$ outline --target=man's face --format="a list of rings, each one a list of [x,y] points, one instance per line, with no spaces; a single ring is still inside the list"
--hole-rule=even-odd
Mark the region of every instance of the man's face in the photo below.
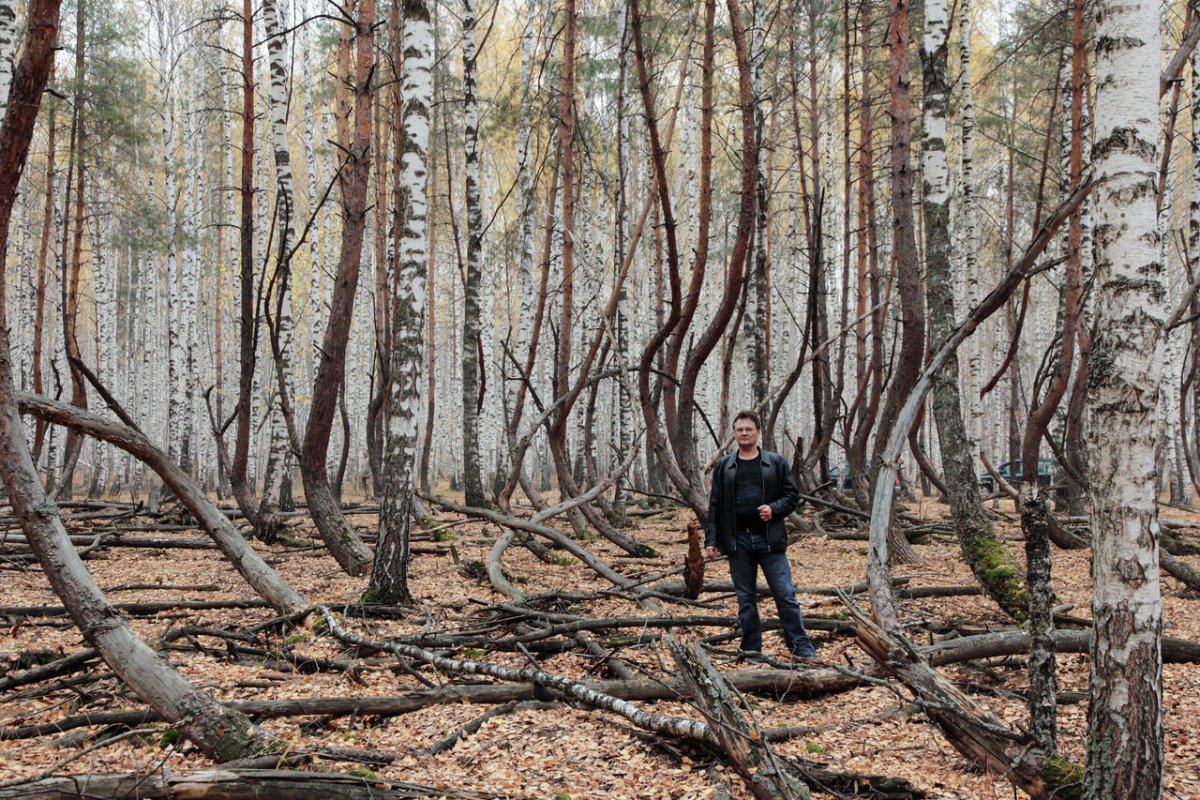
[[[739,447],[748,447],[756,444],[759,437],[759,430],[752,420],[746,419],[740,419],[735,422],[733,430],[735,440]]]

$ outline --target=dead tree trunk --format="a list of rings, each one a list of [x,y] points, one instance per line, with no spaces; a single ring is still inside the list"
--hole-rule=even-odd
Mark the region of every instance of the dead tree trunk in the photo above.
[[[858,626],[857,634],[859,643],[878,663],[898,679],[912,692],[919,707],[941,730],[951,745],[976,765],[1005,777],[1035,800],[1080,798],[1082,771],[1056,761],[1043,760],[1043,754],[1027,736],[1010,729],[946,680],[920,656],[912,645],[898,634],[889,634],[869,619],[843,594]]]
[[[694,700],[709,723],[720,747],[753,795],[760,800],[778,800],[782,798],[809,798],[810,794],[804,784],[786,771],[782,759],[774,753],[757,726],[748,722],[728,686],[706,655],[694,642],[684,645],[668,639],[668,647]]]
[[[319,774],[307,771],[264,769],[218,769],[184,773],[92,775],[49,778],[0,790],[0,800],[76,800],[81,797],[111,800],[135,797],[151,800],[254,800],[267,797],[277,800],[305,800],[317,796],[339,800],[400,800],[408,798],[486,798],[484,794],[423,786],[401,781],[390,781],[337,774]]]

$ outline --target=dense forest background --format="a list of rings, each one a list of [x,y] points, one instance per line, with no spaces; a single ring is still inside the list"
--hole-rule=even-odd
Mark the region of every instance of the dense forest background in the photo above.
[[[798,439],[813,481],[848,462],[860,470],[886,385],[902,363],[890,145],[888,8],[819,3],[747,8],[761,202],[744,265],[730,265],[738,221],[741,161],[736,62],[726,20],[716,19],[710,99],[704,102],[703,5],[658,3],[644,10],[644,52],[672,219],[660,208],[627,5],[584,4],[577,12],[571,274],[563,275],[564,192],[558,154],[563,9],[547,3],[493,4],[478,23],[477,90],[464,100],[462,9],[432,6],[433,64],[427,181],[430,209],[420,480],[463,482],[464,336],[478,336],[478,464],[485,486],[502,481],[510,462],[506,433],[523,387],[547,406],[573,382],[589,381],[563,426],[570,469],[583,481],[605,475],[633,442],[637,402],[605,371],[622,359],[630,367],[673,308],[673,280],[694,300],[692,338],[718,313],[730,277],[738,283],[735,307],[695,380],[695,440],[704,460],[718,449],[733,410],[754,405],[768,411],[767,442],[791,454]],[[277,380],[266,323],[280,297],[285,300],[288,377],[302,430],[337,271],[345,211],[336,177],[346,164],[351,85],[348,27],[325,7],[253,8],[253,309],[240,308],[243,43],[239,9],[174,4],[98,4],[66,9],[50,99],[40,120],[14,220],[9,301],[12,329],[20,387],[66,397],[72,380],[61,331],[153,440],[168,446],[210,491],[222,487],[208,407],[222,422],[237,400],[241,314],[257,320],[248,471],[262,484],[283,438],[281,418],[271,415]],[[948,57],[947,157],[954,298],[960,315],[992,287],[1070,188],[1069,142],[1089,138],[1090,97],[1072,123],[1070,6],[1027,4],[967,7],[955,11]],[[375,32],[371,162],[359,283],[346,353],[345,417],[332,431],[331,466],[346,460],[347,485],[379,469],[380,415],[390,319],[387,287],[397,279],[400,98],[398,37],[384,9]],[[1064,229],[1022,290],[963,345],[959,361],[969,431],[993,466],[1017,458],[1026,415],[1037,404],[1058,350],[1066,234]],[[1173,300],[1190,284],[1190,91],[1180,79],[1165,100],[1174,146],[1164,147],[1163,239]],[[1161,473],[1177,501],[1190,494],[1190,325],[1171,331],[1162,413]],[[74,492],[146,491],[140,467],[101,443],[85,447]],[[623,484],[662,493],[668,485],[648,448],[642,448]],[[546,435],[537,433],[524,463],[542,491],[554,480]],[[39,465],[62,486],[62,432],[38,435]],[[466,292],[471,211],[478,209],[478,281]],[[927,414],[913,440],[937,467],[937,427]],[[1064,401],[1048,425],[1050,446],[1061,452],[1070,416]],[[1162,9],[1168,42],[1183,29],[1185,8]],[[283,153],[293,177],[284,197],[276,173]],[[907,81],[919,79],[919,45],[913,42]],[[611,332],[599,341],[604,357],[587,357],[603,321]],[[531,318],[540,311],[541,330],[529,359]],[[920,93],[913,92],[911,116],[919,142]],[[651,363],[678,372],[664,346]],[[907,453],[903,477],[917,481],[917,465]],[[468,175],[476,168],[477,199],[468,198]]]

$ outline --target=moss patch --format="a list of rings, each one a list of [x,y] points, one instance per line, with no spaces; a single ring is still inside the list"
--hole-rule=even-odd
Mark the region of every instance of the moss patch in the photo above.
[[[1015,558],[995,536],[990,526],[983,520],[971,519],[958,522],[956,527],[963,554],[975,575],[989,595],[994,598],[1003,609],[1019,622],[1024,621],[1027,615],[1028,601],[1028,591],[1022,571]]]
[[[1083,796],[1085,771],[1083,767],[1059,756],[1042,758],[1043,776],[1045,781],[1053,796],[1058,800],[1082,800]]]

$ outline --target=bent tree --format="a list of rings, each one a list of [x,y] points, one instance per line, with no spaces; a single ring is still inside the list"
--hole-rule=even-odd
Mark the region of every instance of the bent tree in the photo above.
[[[925,5],[925,32],[922,51],[924,94],[922,150],[923,204],[926,264],[926,291],[932,342],[935,348],[948,337],[955,324],[954,278],[951,263],[950,203],[951,198],[947,153],[947,112],[949,97],[947,69],[949,13],[946,0],[929,0]],[[1004,610],[1016,619],[1024,619],[1027,597],[1019,565],[997,537],[983,507],[975,478],[973,453],[963,417],[957,352],[951,354],[933,382],[933,412],[938,428],[943,470],[956,534],[965,559],[985,590]]]

